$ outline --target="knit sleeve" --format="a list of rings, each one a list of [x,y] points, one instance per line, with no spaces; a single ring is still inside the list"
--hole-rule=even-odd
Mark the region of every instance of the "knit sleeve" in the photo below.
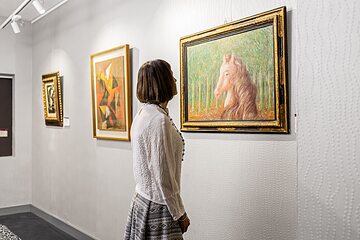
[[[185,212],[182,200],[180,194],[180,187],[176,180],[176,175],[177,160],[175,157],[175,152],[174,145],[171,133],[172,129],[172,126],[169,120],[164,117],[158,124],[159,127],[155,137],[158,144],[153,144],[152,153],[154,153],[153,165],[155,180],[157,187],[165,202],[174,220],[178,220]]]

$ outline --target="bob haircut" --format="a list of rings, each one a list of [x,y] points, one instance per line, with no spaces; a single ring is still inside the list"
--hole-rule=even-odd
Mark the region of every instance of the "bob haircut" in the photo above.
[[[144,63],[139,70],[138,74],[137,91],[137,97],[141,103],[148,103],[159,104],[171,100],[176,93],[176,85],[171,68],[170,64],[163,60],[157,59],[158,60],[149,61]]]

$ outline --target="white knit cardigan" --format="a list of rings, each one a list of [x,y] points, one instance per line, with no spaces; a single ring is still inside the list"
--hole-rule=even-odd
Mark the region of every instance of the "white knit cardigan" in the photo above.
[[[131,130],[131,138],[133,153],[133,168],[136,185],[136,192],[149,200],[159,204],[167,205],[168,209],[174,220],[178,220],[185,212],[182,200],[180,194],[181,168],[182,160],[184,152],[184,141],[181,134],[176,127],[169,116],[168,111],[155,104],[145,104],[138,112],[134,118]]]

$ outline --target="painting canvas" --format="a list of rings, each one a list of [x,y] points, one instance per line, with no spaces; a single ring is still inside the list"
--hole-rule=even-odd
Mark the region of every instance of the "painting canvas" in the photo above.
[[[180,40],[181,52],[181,127],[183,131],[248,132],[288,132],[287,115],[285,40],[285,7],[283,7],[212,29],[185,37]]]
[[[44,106],[44,110],[45,124],[52,126],[62,126],[63,124],[62,96],[60,76],[59,72],[53,72],[55,73],[49,73],[42,76],[43,101]]]
[[[131,96],[129,74],[129,48],[127,44],[123,46],[119,47],[91,55],[91,63],[93,106],[93,134],[95,138],[118,140],[129,140],[129,130],[131,122]]]

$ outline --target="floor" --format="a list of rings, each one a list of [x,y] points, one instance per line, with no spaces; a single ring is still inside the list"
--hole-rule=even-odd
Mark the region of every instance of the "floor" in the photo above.
[[[17,214],[2,216],[0,216],[0,224],[5,225],[8,229],[14,233],[23,240],[77,240],[64,232],[58,229],[54,226],[40,218],[32,213],[21,213]]]

